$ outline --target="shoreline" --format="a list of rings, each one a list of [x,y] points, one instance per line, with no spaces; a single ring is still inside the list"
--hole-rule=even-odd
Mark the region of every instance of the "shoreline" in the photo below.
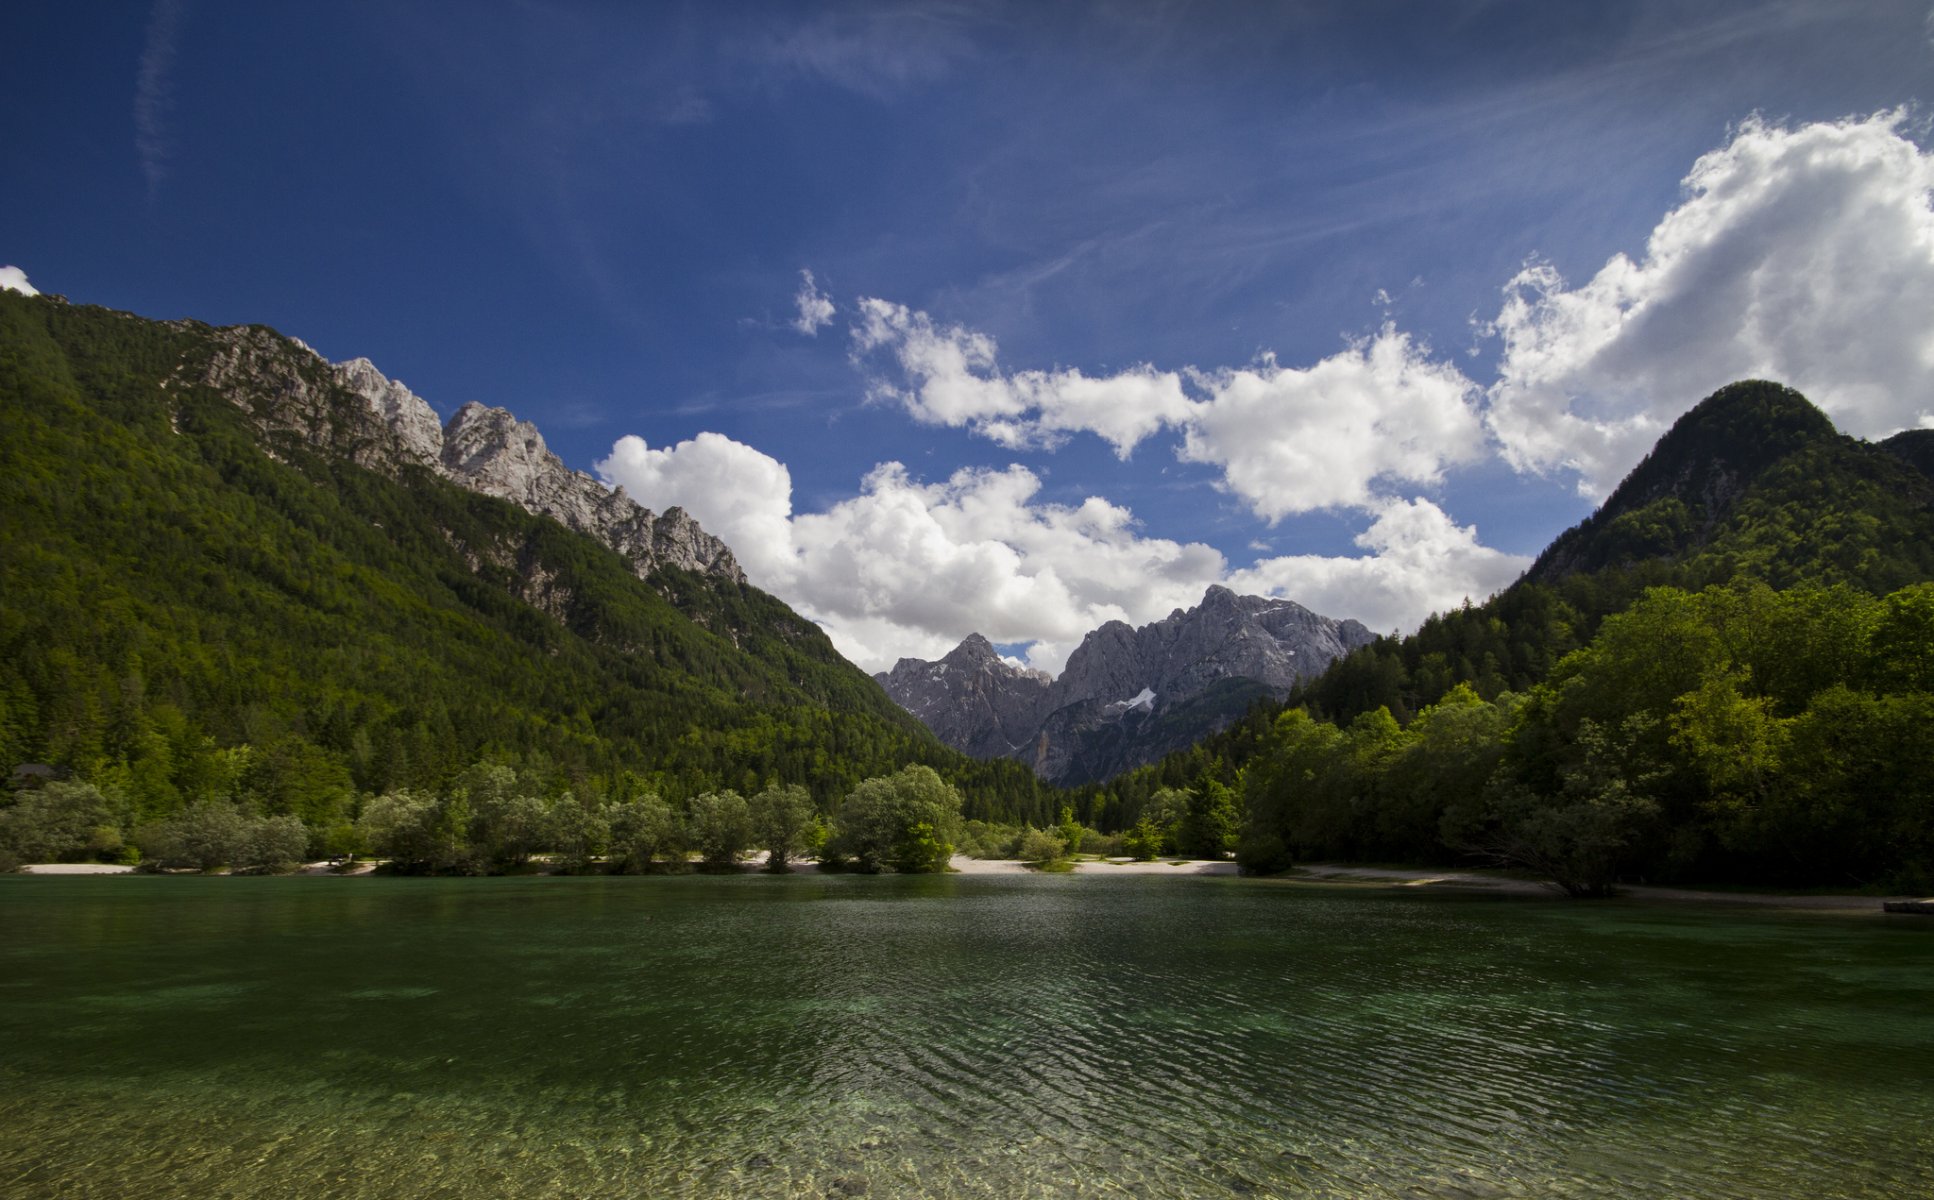
[[[1268,877],[1285,884],[1390,889],[1420,889],[1559,899],[1560,893],[1550,885],[1531,880],[1468,871],[1350,866],[1333,862],[1295,865],[1286,875]],[[1684,904],[1881,913],[1888,902],[1913,901],[1919,897],[1713,891],[1694,888],[1630,885],[1609,899]],[[1240,871],[1234,861],[1166,858],[1149,861],[1126,859],[1078,860],[1062,873],[1095,876],[1238,876]],[[976,859],[955,855],[949,873],[970,876],[1042,874],[1026,861]],[[32,864],[21,867],[20,874],[47,876],[103,876],[136,874],[136,868],[117,864],[81,863],[77,864]],[[377,863],[363,860],[345,871],[326,861],[305,863],[290,874],[299,876],[373,877]],[[751,856],[741,864],[741,873],[752,874],[762,870],[765,855]],[[791,874],[821,874],[817,861],[794,863]]]

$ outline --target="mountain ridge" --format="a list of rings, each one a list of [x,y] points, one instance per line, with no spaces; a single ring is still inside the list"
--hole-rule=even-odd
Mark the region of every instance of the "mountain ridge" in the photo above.
[[[1338,660],[1282,700],[1261,706],[1230,727],[1155,763],[1111,778],[1095,788],[1131,813],[1160,786],[1199,787],[1209,779],[1230,787],[1264,746],[1279,715],[1294,708],[1340,728],[1385,708],[1401,725],[1464,685],[1487,702],[1508,691],[1523,693],[1545,680],[1567,655],[1589,644],[1605,619],[1628,609],[1655,586],[1694,591],[1744,578],[1778,589],[1846,585],[1878,597],[1934,577],[1934,431],[1912,430],[1872,444],[1843,434],[1802,394],[1778,384],[1748,380],[1720,389],[1687,411],[1592,515],[1556,537],[1521,578],[1491,599],[1430,616],[1410,635],[1380,638]]]
[[[307,345],[261,326],[209,327],[182,321],[179,327],[207,329],[215,347],[205,364],[182,363],[173,378],[176,387],[191,381],[210,387],[250,414],[262,429],[291,433],[314,445],[336,447],[361,465],[399,477],[410,465],[426,469],[467,489],[506,500],[593,537],[625,557],[643,579],[665,564],[745,584],[746,578],[726,543],[711,535],[679,507],[657,515],[585,473],[568,468],[547,446],[536,426],[504,409],[467,402],[446,422],[440,422],[433,408],[401,383],[388,378],[365,357],[331,365]],[[326,402],[331,385],[364,400],[367,421]]]
[[[659,791],[673,801],[721,786],[755,791],[771,778],[804,783],[827,806],[861,779],[918,761],[965,786],[973,816],[1049,820],[1046,791],[1018,764],[977,764],[945,747],[836,650],[822,629],[747,583],[729,558],[687,552],[706,547],[682,513],[647,514],[583,475],[553,476],[563,489],[607,503],[637,538],[630,550],[458,481],[425,462],[422,410],[352,366],[378,400],[348,388],[315,352],[268,329],[167,321],[0,292],[0,545],[0,759],[55,764],[125,802],[124,822],[164,818],[192,798],[214,795],[264,814],[294,813],[318,829],[350,818],[362,796],[400,788],[438,788],[477,760],[511,761],[557,786]],[[533,440],[512,460],[531,482],[556,469]],[[515,420],[481,423],[492,438]],[[664,534],[692,534],[683,550]]]
[[[1368,643],[1373,635],[1360,622],[1323,617],[1287,599],[1241,596],[1221,585],[1210,585],[1200,604],[1140,627],[1111,620],[1086,635],[1056,679],[1004,663],[981,634],[972,634],[940,661],[902,658],[891,671],[874,675],[892,697],[924,722],[947,744],[979,758],[1010,757],[1028,763],[1041,778],[1060,783],[1086,782],[1157,757],[1225,724],[1258,698],[1280,697],[1348,650]],[[1216,703],[1201,702],[1213,691]]]

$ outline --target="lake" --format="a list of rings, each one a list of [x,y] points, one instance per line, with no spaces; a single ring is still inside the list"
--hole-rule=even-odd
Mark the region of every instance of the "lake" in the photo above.
[[[803,875],[629,879],[0,878],[0,1195],[73,1197],[738,1196],[1923,1197],[1934,1165],[1934,923],[1905,918],[1430,894],[1227,878],[853,877]]]

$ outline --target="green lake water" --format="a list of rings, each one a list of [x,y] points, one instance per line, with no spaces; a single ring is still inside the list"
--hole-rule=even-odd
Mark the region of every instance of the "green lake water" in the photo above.
[[[1194,1196],[1479,1197],[1927,1197],[1934,1184],[1934,922],[1870,916],[1435,895],[1212,878],[742,876],[626,879],[0,878],[0,1197]]]

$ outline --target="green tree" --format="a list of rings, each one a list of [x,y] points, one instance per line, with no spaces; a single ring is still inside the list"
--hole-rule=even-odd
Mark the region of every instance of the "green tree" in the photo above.
[[[395,868],[406,871],[447,870],[468,861],[468,845],[459,829],[468,823],[451,810],[453,806],[433,796],[398,790],[373,798],[365,807],[357,823],[358,835],[373,855],[389,859]]]
[[[291,871],[304,860],[309,846],[309,832],[301,819],[291,814],[244,821],[231,862],[237,870],[273,874]]]
[[[747,803],[736,791],[727,790],[694,796],[687,806],[686,829],[691,843],[708,866],[721,867],[736,864],[746,853],[753,840],[752,814]]]
[[[1166,840],[1166,834],[1151,818],[1144,817],[1123,835],[1123,850],[1137,861],[1150,862],[1160,857]]]
[[[682,824],[674,810],[655,794],[645,794],[613,803],[608,810],[610,860],[616,870],[634,874],[649,870],[659,859],[674,865],[683,864],[685,849]]]
[[[944,872],[961,822],[959,793],[930,768],[914,764],[894,774],[862,781],[845,799],[838,812],[836,837],[829,845],[829,854],[852,858],[860,870],[874,873],[889,865],[904,872]]]
[[[12,804],[0,810],[0,853],[8,854],[21,864],[63,862],[118,852],[121,840],[107,797],[90,784],[55,780],[17,794]]]
[[[1295,857],[1297,831],[1304,826],[1303,809],[1317,800],[1319,791],[1343,753],[1343,734],[1332,725],[1316,720],[1301,708],[1284,712],[1277,718],[1262,748],[1243,775],[1245,820],[1238,844],[1238,860],[1245,871],[1271,874],[1287,870]]]
[[[1070,856],[1078,853],[1084,837],[1084,829],[1076,819],[1072,806],[1062,806],[1060,820],[1055,832],[1065,848],[1064,853]]]
[[[545,840],[558,856],[559,864],[566,872],[577,873],[589,870],[595,859],[604,852],[610,837],[610,828],[603,806],[596,795],[582,788],[561,795],[551,806]]]
[[[207,799],[195,802],[173,818],[136,832],[145,857],[164,867],[190,866],[206,871],[235,862],[243,853],[249,829],[241,813],[231,804],[222,800]]]
[[[1177,836],[1178,852],[1194,857],[1220,859],[1235,847],[1241,825],[1238,795],[1219,781],[1208,778],[1189,795],[1188,806]]]
[[[1019,855],[1023,861],[1044,865],[1055,863],[1064,859],[1069,854],[1068,843],[1057,832],[1029,828],[1022,839]]]
[[[1511,781],[1495,790],[1499,821],[1489,849],[1497,861],[1535,871],[1573,897],[1602,897],[1613,893],[1621,867],[1638,841],[1660,817],[1660,805],[1642,790],[1650,780],[1629,778],[1629,757],[1632,743],[1643,736],[1643,722],[1633,721],[1615,734],[1586,719],[1578,731],[1582,752],[1576,764],[1566,769],[1560,794],[1544,798]]]
[[[807,851],[817,825],[815,808],[809,792],[801,785],[781,785],[774,783],[756,794],[749,802],[753,845],[767,850],[767,869],[776,872],[789,871],[789,863]]]

